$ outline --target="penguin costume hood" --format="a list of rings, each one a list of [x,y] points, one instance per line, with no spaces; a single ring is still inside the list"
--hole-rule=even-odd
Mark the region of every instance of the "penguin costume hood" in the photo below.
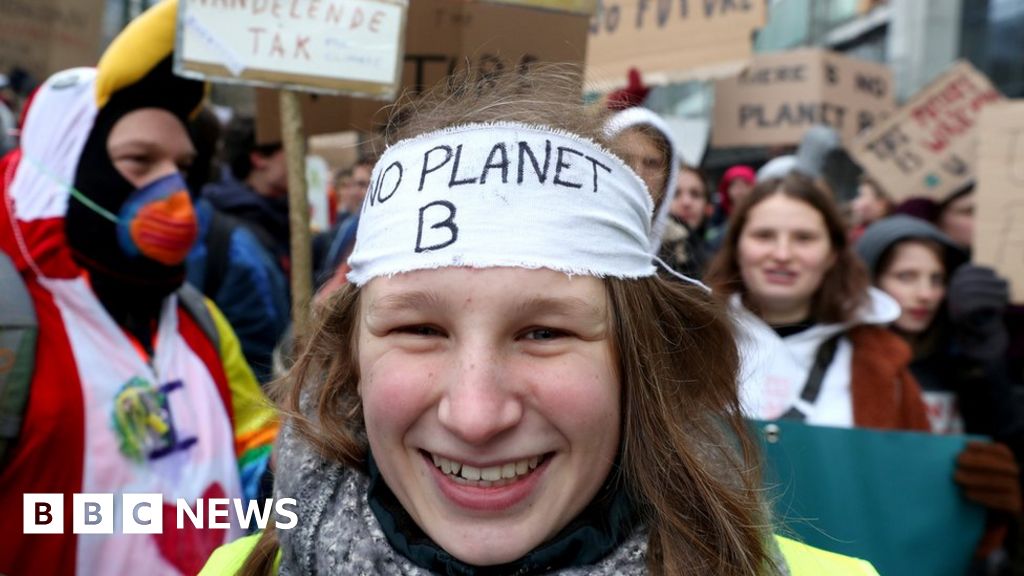
[[[158,316],[161,301],[182,284],[184,277],[184,259],[196,238],[198,228],[187,186],[179,173],[169,174],[133,184],[116,168],[108,150],[109,138],[120,120],[136,111],[150,109],[165,111],[180,123],[186,139],[188,118],[201,106],[206,90],[202,82],[177,77],[172,72],[177,0],[164,0],[130,23],[111,44],[95,69],[79,68],[55,74],[41,87],[26,115],[21,148],[5,160],[2,186],[14,238],[0,237],[0,247],[13,240],[16,263],[42,277],[68,278],[86,272],[96,294],[117,322],[147,343],[150,323]],[[164,133],[150,140],[164,141]]]

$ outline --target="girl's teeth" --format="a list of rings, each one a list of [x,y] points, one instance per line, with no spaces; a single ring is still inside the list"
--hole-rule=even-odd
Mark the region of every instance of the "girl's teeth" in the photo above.
[[[468,480],[477,481],[481,479],[481,469],[468,465],[462,465],[461,476]]]
[[[434,465],[445,473],[462,483],[469,482],[474,482],[483,487],[498,487],[506,484],[517,477],[528,473],[539,465],[540,457],[535,457],[512,462],[499,466],[480,468],[454,461],[432,454],[431,457]]]

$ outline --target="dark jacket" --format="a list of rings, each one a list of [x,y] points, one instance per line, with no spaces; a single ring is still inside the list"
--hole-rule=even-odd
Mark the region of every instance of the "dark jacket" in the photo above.
[[[290,244],[288,204],[287,198],[268,198],[261,196],[244,183],[227,175],[222,181],[206,185],[201,193],[218,211],[236,218],[247,227],[274,258],[282,272],[287,275],[290,269]]]
[[[187,280],[217,304],[237,334],[247,361],[261,384],[269,382],[272,375],[272,352],[288,324],[290,305],[287,278],[276,263],[272,255],[245,226],[235,218],[218,213],[208,201],[201,199],[195,204],[200,230],[199,238],[186,261]]]

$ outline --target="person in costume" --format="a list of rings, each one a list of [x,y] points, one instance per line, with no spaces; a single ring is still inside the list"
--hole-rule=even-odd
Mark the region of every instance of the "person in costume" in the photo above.
[[[196,573],[214,548],[242,534],[237,521],[229,528],[175,529],[176,501],[183,498],[194,510],[198,499],[255,497],[259,480],[267,469],[276,426],[275,417],[242,356],[236,337],[214,305],[183,285],[185,259],[197,235],[196,219],[184,174],[195,153],[185,125],[204,97],[204,84],[175,77],[171,71],[177,1],[159,3],[129,25],[108,48],[96,68],[77,68],[54,75],[39,89],[25,119],[20,147],[0,162],[0,248],[13,261],[30,296],[38,324],[37,350],[20,431],[6,448],[0,474],[0,505],[9,512],[0,518],[0,574],[126,574],[171,575]],[[72,534],[73,493],[113,493],[116,504],[124,493],[160,493],[163,498],[163,533],[150,535],[124,534],[117,520],[112,534]],[[63,534],[23,534],[22,499],[29,493],[64,495]]]
[[[643,181],[608,148],[601,114],[579,104],[578,85],[533,69],[528,76],[488,76],[482,84],[456,85],[418,103],[375,166],[362,212],[348,279],[318,310],[318,326],[279,391],[286,418],[278,450],[275,496],[298,500],[298,523],[292,530],[269,530],[218,550],[202,574],[494,574],[627,575],[876,574],[869,564],[771,537],[753,447],[740,413],[735,383],[738,358],[726,311],[698,283],[671,282],[657,275],[650,250],[654,203]]]

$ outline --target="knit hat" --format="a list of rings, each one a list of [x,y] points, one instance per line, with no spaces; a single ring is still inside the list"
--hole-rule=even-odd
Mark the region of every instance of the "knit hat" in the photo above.
[[[893,211],[894,214],[903,214],[920,219],[929,223],[933,222],[937,219],[939,212],[939,207],[937,203],[930,198],[922,197],[914,197],[905,200],[895,207]]]
[[[752,167],[744,165],[735,165],[726,170],[718,186],[719,203],[726,215],[732,213],[732,202],[728,192],[729,188],[734,181],[739,180],[743,180],[752,186],[755,181],[755,173]]]
[[[797,159],[795,155],[790,154],[776,157],[770,160],[759,169],[756,174],[756,182],[759,183],[776,178],[783,178],[797,168]]]
[[[947,236],[933,225],[918,218],[902,214],[897,214],[879,220],[870,225],[856,243],[855,249],[873,277],[879,273],[878,267],[885,252],[897,243],[908,240],[929,240],[937,243],[944,248],[944,257],[947,273],[950,273],[967,259],[967,255]]]

